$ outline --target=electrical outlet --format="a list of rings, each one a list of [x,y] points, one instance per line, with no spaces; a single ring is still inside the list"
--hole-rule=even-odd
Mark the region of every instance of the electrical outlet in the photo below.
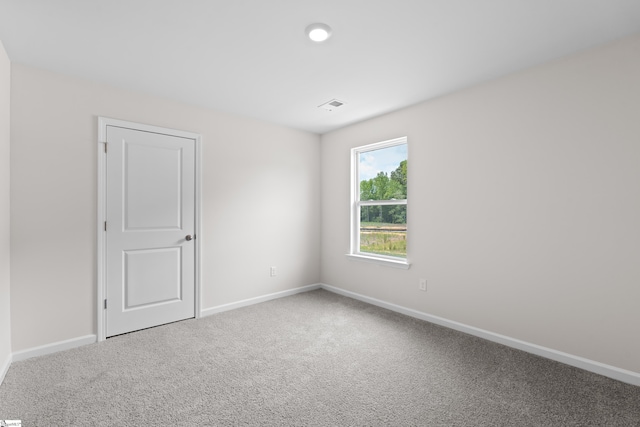
[[[427,292],[427,279],[420,279],[419,282],[419,290]]]
[[[277,274],[277,268],[275,266],[271,266],[270,269],[270,275],[271,277],[275,277]]]

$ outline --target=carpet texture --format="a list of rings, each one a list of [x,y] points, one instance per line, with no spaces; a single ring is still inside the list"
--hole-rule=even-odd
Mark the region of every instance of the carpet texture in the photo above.
[[[640,388],[321,290],[317,290],[195,320],[189,320],[115,337],[100,343],[13,363],[0,389],[0,419],[21,419],[24,426],[205,426],[244,425],[291,426],[640,426]]]

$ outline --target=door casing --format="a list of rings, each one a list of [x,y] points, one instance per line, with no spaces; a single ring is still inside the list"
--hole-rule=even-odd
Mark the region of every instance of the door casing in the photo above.
[[[106,142],[106,130],[109,125],[149,132],[158,133],[192,139],[195,141],[195,228],[194,233],[197,237],[193,241],[195,245],[195,269],[194,273],[195,289],[195,317],[200,318],[202,313],[201,302],[200,272],[201,268],[201,243],[202,239],[201,228],[201,179],[202,175],[201,160],[201,135],[195,133],[103,117],[98,117],[97,168],[98,172],[97,207],[97,240],[96,309],[97,340],[102,341],[106,339],[106,311],[104,307],[104,301],[106,297],[106,243],[104,226],[106,219],[106,154],[105,150]]]

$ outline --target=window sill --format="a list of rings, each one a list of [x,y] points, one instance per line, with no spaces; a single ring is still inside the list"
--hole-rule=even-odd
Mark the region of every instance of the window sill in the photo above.
[[[362,255],[358,254],[346,254],[347,257],[354,260],[364,262],[376,264],[383,266],[385,266],[402,269],[409,269],[411,264],[406,260],[395,260]]]

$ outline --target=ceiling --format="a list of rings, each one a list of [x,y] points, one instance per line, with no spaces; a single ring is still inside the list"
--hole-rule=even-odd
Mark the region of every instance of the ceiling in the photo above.
[[[601,44],[640,31],[640,0],[106,0],[0,0],[0,39],[12,61],[124,88],[153,94],[187,103],[238,114],[317,133],[323,133]],[[331,39],[320,45],[311,41],[303,33],[308,24],[323,21],[334,29]],[[331,113],[317,106],[335,98],[346,103]]]

